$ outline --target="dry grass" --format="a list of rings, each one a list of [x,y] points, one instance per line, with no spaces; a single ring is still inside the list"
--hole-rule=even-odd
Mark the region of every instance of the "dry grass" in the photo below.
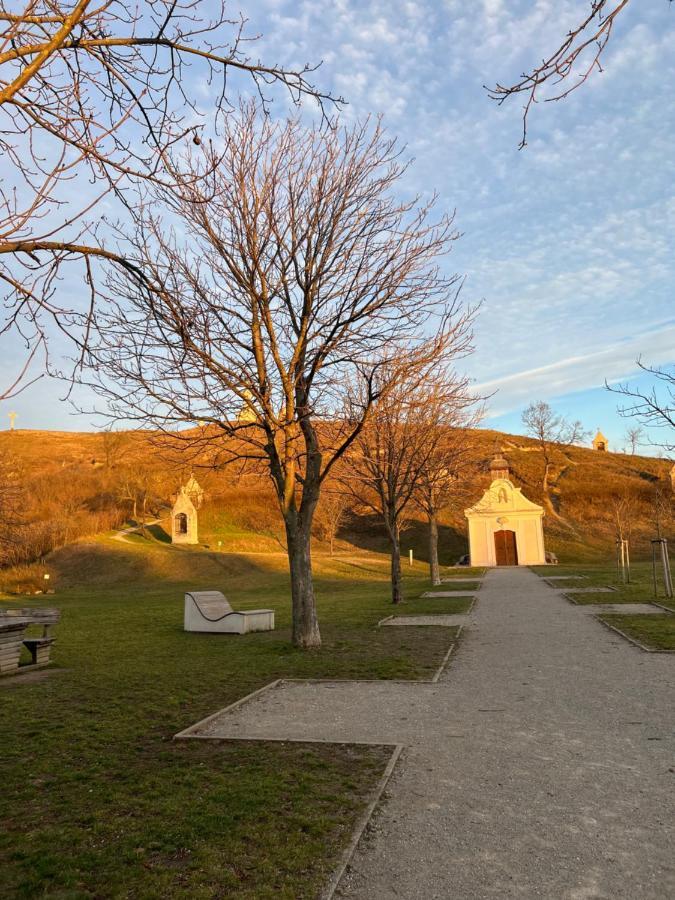
[[[599,453],[582,447],[560,448],[555,452],[555,467],[552,480],[554,501],[561,519],[545,517],[546,544],[561,560],[590,563],[602,561],[613,551],[615,529],[610,508],[612,497],[629,494],[633,500],[631,547],[636,558],[648,556],[650,539],[654,532],[654,493],[658,487],[671,502],[662,519],[665,536],[675,539],[668,460],[614,453]],[[216,473],[196,472],[207,492],[207,501],[200,513],[200,538],[210,549],[237,552],[278,552],[284,549],[284,534],[274,498],[267,481],[262,477],[239,479],[233,469]],[[105,465],[105,450],[102,434],[20,431],[0,433],[0,452],[14,454],[31,477],[83,484]],[[514,480],[531,500],[541,502],[541,458],[533,439],[480,429],[473,433],[475,457],[485,463],[485,474],[478,476],[468,492],[477,498],[488,484],[487,465],[498,445],[511,462]],[[352,516],[336,542],[338,550],[387,551],[386,538],[380,525],[371,518]],[[468,550],[462,502],[441,515],[440,550],[443,562],[451,563]],[[403,535],[403,552],[412,549],[417,560],[427,560],[427,538],[425,522],[414,517]],[[124,453],[125,464],[158,459],[149,434],[132,434]],[[175,468],[166,467],[166,496],[178,488],[182,474]],[[328,548],[318,540],[315,547],[321,552]],[[168,519],[162,525],[168,532]]]

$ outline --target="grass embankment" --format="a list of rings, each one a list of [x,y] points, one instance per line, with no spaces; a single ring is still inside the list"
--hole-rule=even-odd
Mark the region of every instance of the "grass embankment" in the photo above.
[[[630,583],[623,584],[615,566],[557,566],[554,571],[551,567],[535,567],[534,571],[543,576],[552,575],[585,575],[584,579],[556,580],[553,584],[559,588],[612,586],[616,591],[605,593],[574,593],[569,595],[573,602],[583,605],[632,604],[636,603],[651,604],[655,602],[675,612],[675,600],[665,599],[660,570],[657,570],[657,592],[655,597],[652,566],[651,562],[636,562],[631,565]],[[665,611],[662,615],[658,614],[626,615],[610,613],[600,616],[603,620],[650,649],[661,650],[675,650],[675,616]]]
[[[0,895],[10,897],[167,897],[314,898],[335,863],[390,753],[382,748],[300,744],[172,742],[175,732],[278,677],[418,678],[431,676],[453,640],[453,629],[374,627],[391,610],[386,568],[380,559],[318,559],[316,584],[324,647],[320,652],[303,653],[290,646],[289,590],[283,555],[238,556],[103,540],[58,553],[50,566],[57,592],[53,598],[1,598],[5,605],[57,605],[63,613],[52,655],[56,668],[38,680],[0,679],[0,730],[2,734],[2,790],[0,794]],[[187,634],[182,631],[183,591],[187,589],[221,588],[236,608],[270,607],[276,610],[276,632],[241,636]],[[466,604],[462,598],[427,601],[412,599],[403,607],[408,612],[457,612]],[[426,571],[420,566],[406,572],[406,590],[415,598],[427,587]]]

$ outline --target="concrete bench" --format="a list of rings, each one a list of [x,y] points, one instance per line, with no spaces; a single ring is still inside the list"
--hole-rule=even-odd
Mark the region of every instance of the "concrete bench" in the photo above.
[[[50,661],[51,646],[55,640],[51,633],[51,628],[60,621],[60,610],[52,608],[28,608],[5,609],[0,611],[0,623],[4,623],[4,655],[9,657],[11,634],[15,639],[11,654],[12,658],[3,661],[8,664],[7,671],[15,671],[18,667],[18,662],[21,643],[29,650],[32,660],[32,665],[38,666],[47,665]],[[23,632],[31,625],[42,625],[42,637],[24,637]],[[5,668],[0,660],[0,672]],[[12,628],[12,624],[16,624],[17,628]]]
[[[267,609],[244,611],[234,611],[224,595],[218,591],[202,591],[185,593],[184,618],[184,630],[192,632],[227,633],[242,634],[261,631],[269,631],[274,629],[274,611]]]

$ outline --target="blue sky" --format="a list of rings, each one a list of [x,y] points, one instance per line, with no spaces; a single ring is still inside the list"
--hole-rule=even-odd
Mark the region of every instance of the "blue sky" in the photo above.
[[[466,276],[466,300],[484,300],[468,371],[482,389],[495,392],[485,425],[519,431],[520,412],[530,400],[545,400],[593,429],[600,425],[617,449],[627,424],[615,414],[616,398],[601,389],[603,382],[633,377],[637,355],[657,365],[673,362],[675,339],[675,192],[675,115],[671,92],[675,79],[675,9],[665,0],[630,3],[604,56],[604,71],[564,102],[537,106],[531,117],[528,148],[518,151],[521,123],[518,99],[500,108],[488,99],[482,85],[513,81],[554,46],[588,9],[588,0],[374,0],[259,0],[243,6],[254,30],[264,34],[257,48],[265,60],[287,64],[324,60],[315,81],[346,97],[345,120],[382,112],[387,129],[401,138],[415,162],[403,187],[407,192],[438,192],[440,209],[454,211],[461,235],[445,265]],[[42,382],[11,403],[23,427],[89,428],[90,418],[72,417],[70,408],[57,400],[63,389]],[[275,108],[282,114],[286,102],[279,96]]]

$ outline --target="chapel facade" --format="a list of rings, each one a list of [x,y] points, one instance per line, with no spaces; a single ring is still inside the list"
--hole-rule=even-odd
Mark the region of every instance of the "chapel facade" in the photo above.
[[[509,464],[502,454],[498,454],[490,464],[491,485],[475,505],[465,510],[469,534],[470,564],[474,566],[487,566],[544,565],[546,561],[543,528],[544,509],[523,496],[521,489],[515,486],[511,480]]]

